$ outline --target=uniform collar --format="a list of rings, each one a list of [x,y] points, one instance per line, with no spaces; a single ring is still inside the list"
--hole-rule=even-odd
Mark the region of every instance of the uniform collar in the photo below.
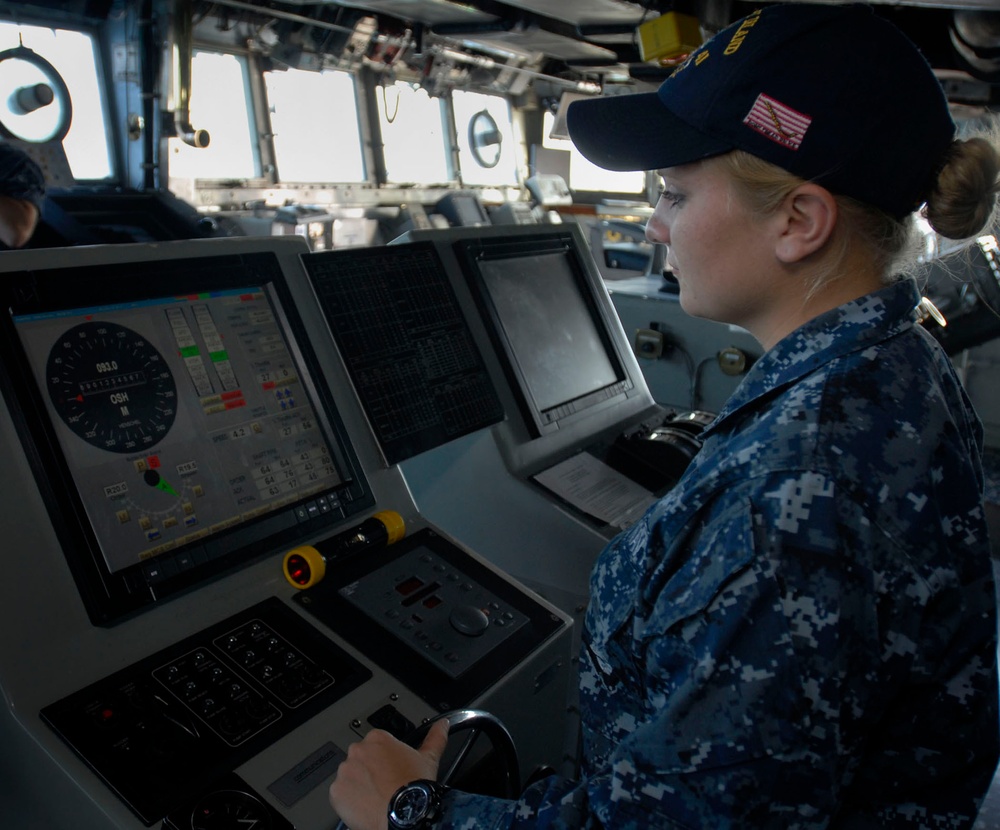
[[[890,285],[833,309],[811,320],[781,340],[758,360],[722,409],[715,420],[704,432],[706,436],[733,414],[774,390],[791,384],[838,357],[869,347],[913,326],[916,320],[916,307],[920,300],[920,294],[913,279],[902,279]]]

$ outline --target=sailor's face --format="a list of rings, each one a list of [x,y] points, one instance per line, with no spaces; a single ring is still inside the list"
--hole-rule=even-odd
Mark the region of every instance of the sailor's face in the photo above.
[[[664,188],[646,228],[647,240],[667,245],[667,266],[679,282],[681,306],[691,315],[746,326],[747,321],[754,318],[766,297],[761,297],[760,270],[769,262],[758,221],[733,188],[729,175],[716,159],[661,170]]]

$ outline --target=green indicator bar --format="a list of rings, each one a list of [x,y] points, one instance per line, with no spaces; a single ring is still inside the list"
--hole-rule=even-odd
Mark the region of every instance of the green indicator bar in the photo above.
[[[180,349],[180,353],[183,358],[194,357],[199,356],[199,350],[196,344],[192,346],[184,347]]]
[[[228,352],[225,350],[221,350],[216,352],[211,353],[210,357],[213,362],[219,362],[224,361],[229,359]]]

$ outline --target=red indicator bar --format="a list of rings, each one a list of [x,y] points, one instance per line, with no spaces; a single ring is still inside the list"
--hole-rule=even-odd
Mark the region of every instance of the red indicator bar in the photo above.
[[[408,607],[417,604],[439,589],[442,586],[437,582],[432,582],[419,590],[402,601],[401,606]]]
[[[415,576],[411,576],[395,586],[396,591],[402,595],[407,596],[424,585],[422,580]]]

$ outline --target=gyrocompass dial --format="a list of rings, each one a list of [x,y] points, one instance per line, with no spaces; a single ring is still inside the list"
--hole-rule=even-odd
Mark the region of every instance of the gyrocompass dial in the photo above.
[[[94,446],[111,452],[128,453],[149,448],[165,437],[175,419],[177,402],[175,381],[161,354],[145,337],[123,326],[107,322],[93,321],[80,324],[66,331],[51,348],[47,365],[47,381],[50,398],[61,418],[73,432]]]

